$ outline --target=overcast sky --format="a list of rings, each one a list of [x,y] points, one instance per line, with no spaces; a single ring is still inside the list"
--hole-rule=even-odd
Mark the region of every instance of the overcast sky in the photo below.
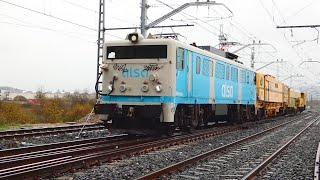
[[[10,86],[27,90],[36,90],[40,88],[53,91],[58,89],[69,91],[86,89],[93,92],[96,72],[96,46],[97,32],[93,29],[97,29],[98,7],[99,0],[4,0],[12,3],[35,10],[76,23],[86,26],[86,28],[70,24],[11,5],[0,0],[0,86]],[[185,37],[179,39],[187,43],[195,42],[201,45],[210,45],[214,46],[219,43],[218,39],[219,29],[221,25],[229,41],[245,44],[251,43],[253,39],[274,45],[277,52],[270,46],[256,46],[256,68],[261,67],[267,63],[279,59],[283,59],[285,63],[276,63],[261,70],[278,77],[297,89],[303,89],[307,86],[313,86],[319,83],[319,71],[320,63],[305,63],[300,65],[302,61],[310,59],[320,60],[319,45],[316,40],[308,41],[317,38],[317,31],[313,28],[284,30],[275,29],[276,25],[294,25],[319,24],[320,10],[320,1],[312,0],[299,1],[295,0],[245,0],[241,1],[227,0],[215,1],[224,4],[234,13],[230,14],[223,6],[197,7],[189,8],[165,21],[159,25],[180,24],[194,24],[194,27],[174,28],[173,31],[179,33]],[[140,0],[106,0],[106,27],[119,27],[138,26],[140,19]],[[173,1],[165,0],[149,0],[150,7],[148,11],[148,23],[171,10],[188,1],[178,0]],[[106,40],[123,39],[129,31],[107,31]],[[246,65],[250,66],[250,48],[239,52],[240,58]],[[151,29],[149,33],[167,33],[173,30],[169,28],[162,29]],[[293,74],[300,74],[305,77],[288,78]],[[229,51],[236,50],[238,47],[231,47]]]

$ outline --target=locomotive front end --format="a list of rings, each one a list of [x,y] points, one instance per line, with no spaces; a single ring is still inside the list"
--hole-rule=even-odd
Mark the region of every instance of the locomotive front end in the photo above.
[[[145,128],[147,126],[152,128],[157,124],[170,117],[164,117],[165,112],[168,108],[166,104],[172,95],[172,69],[170,55],[175,52],[170,52],[170,41],[162,39],[144,39],[136,33],[128,34],[126,41],[117,41],[106,43],[104,50],[104,60],[101,66],[102,72],[102,84],[99,102],[95,108],[96,114],[101,114],[102,120],[117,127],[133,128],[141,127]]]

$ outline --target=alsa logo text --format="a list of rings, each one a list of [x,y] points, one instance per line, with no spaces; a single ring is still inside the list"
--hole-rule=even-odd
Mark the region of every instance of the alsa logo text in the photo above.
[[[232,98],[233,96],[233,86],[227,85],[223,84],[225,85],[222,85],[221,93],[222,97],[227,98]]]
[[[122,76],[125,78],[147,78],[149,76],[149,72],[147,70],[143,69],[130,68],[126,68],[126,69],[122,71]]]

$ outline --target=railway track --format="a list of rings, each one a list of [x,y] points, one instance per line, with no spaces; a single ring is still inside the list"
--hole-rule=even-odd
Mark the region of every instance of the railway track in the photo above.
[[[78,132],[83,128],[83,130],[89,131],[102,129],[105,128],[104,126],[96,124],[89,124],[91,125],[86,125],[83,127],[83,125],[62,126],[56,127],[41,128],[25,129],[18,130],[2,131],[0,133],[0,139],[19,139],[27,137],[41,136],[48,135],[52,135],[64,133],[69,133]]]
[[[252,179],[276,157],[291,143],[309,128],[312,124],[319,119],[312,120],[313,117],[308,117],[303,120],[293,120],[276,126],[263,131],[230,143],[219,147],[207,152],[191,157],[187,159],[158,170],[137,178],[138,179],[155,179],[160,177],[171,178],[171,173],[183,171],[183,172],[173,176],[174,179],[243,179]],[[289,126],[295,127],[290,130],[296,135],[287,136],[292,137],[289,141],[287,137],[284,145],[278,148],[279,144],[284,144],[279,137],[277,142],[274,137],[270,137],[272,133],[282,132],[282,135],[284,135]],[[305,123],[304,120],[308,120],[308,122],[300,132],[295,132],[297,128]],[[252,151],[260,151],[260,154],[256,155]],[[264,143],[268,142],[267,147]],[[280,136],[281,137],[286,138],[284,136]]]
[[[320,143],[319,143],[317,151],[315,163],[314,176],[314,180],[320,180]]]
[[[267,158],[259,164],[244,177],[241,179],[252,179],[258,176],[262,171],[263,170],[277,157],[291,144],[307,130],[311,127],[311,125],[317,121],[318,121],[319,118],[318,118],[314,120],[305,127],[298,133],[283,145],[279,148],[273,153],[271,155],[267,156]]]
[[[73,172],[77,169],[88,167],[92,165],[97,165],[103,162],[109,162],[115,159],[121,159],[130,156],[148,152],[161,148],[191,142],[226,133],[240,130],[244,128],[246,129],[250,126],[256,127],[257,123],[249,123],[245,125],[226,127],[220,127],[214,130],[210,129],[198,131],[193,134],[182,135],[174,137],[158,138],[139,138],[124,136],[112,137],[107,139],[103,138],[90,139],[59,143],[4,150],[0,151],[0,179],[17,179],[34,178],[54,176],[64,172]]]
[[[76,142],[69,142],[52,144],[32,147],[20,148],[0,151],[0,179],[23,179],[29,177],[39,177],[39,173],[43,177],[63,172],[72,171],[76,169],[86,167],[104,162],[109,162],[115,159],[120,159],[125,157],[148,152],[155,149],[167,147],[178,144],[190,142],[234,131],[240,130],[243,126],[233,126],[231,127],[221,127],[218,131],[206,130],[198,131],[193,134],[182,135],[169,138],[128,138],[118,137],[111,141],[100,138],[94,140],[90,139],[84,140],[79,140]]]

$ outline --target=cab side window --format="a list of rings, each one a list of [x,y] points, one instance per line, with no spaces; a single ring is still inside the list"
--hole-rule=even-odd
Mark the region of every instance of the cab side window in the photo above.
[[[237,83],[238,81],[238,69],[234,67],[231,67],[231,79],[232,81]]]
[[[202,74],[205,76],[210,76],[210,62],[212,62],[208,59],[203,59],[202,64],[203,62],[202,69]]]
[[[246,75],[244,70],[240,70],[240,83],[245,83],[246,82],[245,77],[246,79]]]
[[[215,74],[216,72],[216,77],[220,79],[225,79],[225,65],[221,63],[217,62],[216,65],[216,69]]]
[[[228,64],[226,67],[226,80],[230,80],[230,66]]]
[[[201,59],[198,55],[196,58],[196,74],[200,74],[201,70]]]
[[[183,70],[184,68],[184,49],[182,48],[178,48],[177,51],[176,65],[176,69],[179,70]]]

